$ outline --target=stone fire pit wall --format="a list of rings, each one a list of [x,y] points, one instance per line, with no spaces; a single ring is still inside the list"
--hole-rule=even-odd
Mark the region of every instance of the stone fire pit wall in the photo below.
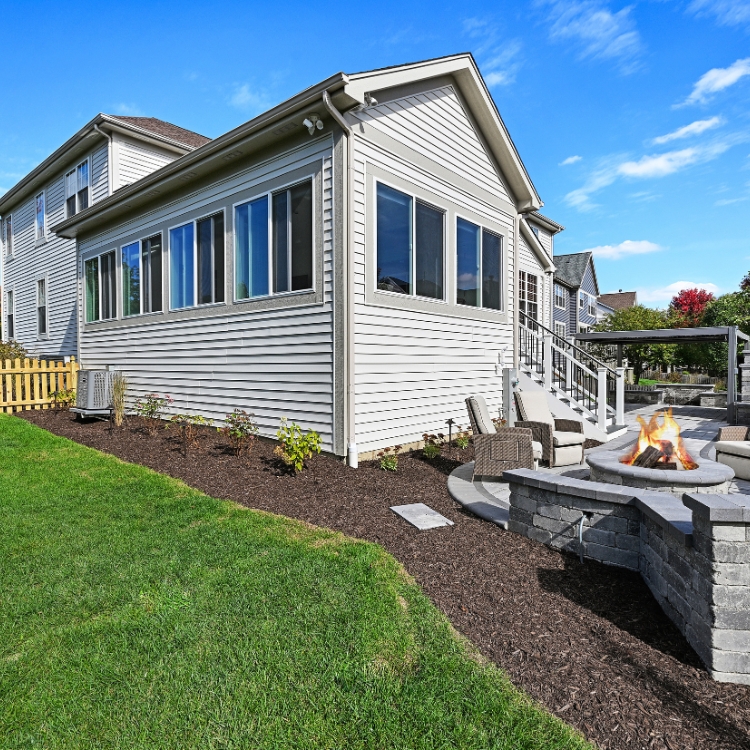
[[[604,563],[639,571],[663,610],[672,619],[705,664],[714,680],[750,684],[750,496],[686,493],[681,500],[671,495],[569,478],[524,469],[505,472],[504,479],[510,483],[510,517],[508,529],[553,547],[578,554],[578,523],[584,513],[584,556]]]

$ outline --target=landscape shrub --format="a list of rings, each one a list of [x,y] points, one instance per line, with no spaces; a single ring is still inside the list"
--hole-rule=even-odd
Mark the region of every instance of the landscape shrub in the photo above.
[[[63,410],[68,410],[75,404],[76,398],[76,391],[73,389],[63,389],[56,391],[52,394],[52,398],[55,408]]]
[[[276,434],[280,444],[275,448],[274,453],[296,472],[302,471],[305,465],[305,461],[310,459],[313,454],[319,454],[322,449],[322,440],[319,434],[314,430],[304,433],[299,425],[295,423],[289,423],[286,417],[282,417],[280,427]]]
[[[159,422],[166,409],[174,403],[174,399],[168,394],[161,396],[156,393],[149,393],[142,399],[137,400],[135,406],[135,413],[144,420],[149,432],[154,433],[159,426]]]
[[[210,426],[213,421],[208,418],[198,414],[177,414],[172,417],[166,427],[168,428],[173,426],[177,428],[182,439],[183,447],[186,451],[199,444],[200,428]]]
[[[431,460],[440,455],[446,437],[441,433],[435,434],[423,433],[424,446],[422,452],[425,458]]]
[[[726,382],[722,380],[718,380],[714,385],[714,389],[713,387],[714,392],[725,392],[727,389],[727,384]]]
[[[244,453],[248,455],[251,451],[257,438],[258,427],[254,420],[255,415],[247,412],[241,409],[235,408],[231,414],[227,414],[225,418],[225,425],[217,429],[226,436],[229,440],[235,455],[239,457]]]
[[[682,374],[678,372],[673,372],[668,374],[667,378],[667,382],[671,383],[678,384],[682,382]]]
[[[470,439],[470,432],[462,427],[457,425],[457,429],[458,431],[455,438],[455,444],[459,449],[464,450],[469,447]]]
[[[380,468],[386,471],[397,471],[398,465],[398,455],[403,446],[397,445],[392,447],[388,447],[379,452],[378,454]]]
[[[124,420],[125,410],[125,398],[128,386],[128,381],[121,372],[117,372],[113,378],[112,389],[112,395],[113,417],[114,425],[118,427],[122,426]]]
[[[19,359],[24,359],[28,358],[28,351],[19,343],[10,339],[10,341],[4,342],[0,341],[0,360],[4,360],[8,359],[12,360]]]

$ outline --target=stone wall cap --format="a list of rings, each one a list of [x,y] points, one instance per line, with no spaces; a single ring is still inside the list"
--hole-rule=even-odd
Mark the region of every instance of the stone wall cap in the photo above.
[[[665,493],[643,492],[636,497],[636,505],[643,515],[649,518],[665,531],[676,538],[686,546],[692,546],[692,535],[693,529],[692,512],[676,498]]]
[[[738,502],[733,501],[733,496],[716,494],[684,493],[681,500],[687,508],[691,509],[694,515],[712,522],[743,523],[750,523],[750,506],[746,506],[742,501]]]

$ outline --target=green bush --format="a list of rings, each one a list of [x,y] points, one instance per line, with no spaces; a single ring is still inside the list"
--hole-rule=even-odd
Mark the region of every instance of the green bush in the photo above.
[[[54,392],[52,395],[52,399],[56,408],[64,410],[68,410],[75,404],[76,398],[76,391],[73,389],[62,389]]]
[[[12,360],[17,359],[24,359],[28,358],[28,351],[19,343],[10,339],[10,341],[4,342],[0,341],[0,360],[4,360],[8,359]]]
[[[208,418],[198,414],[177,414],[172,417],[166,426],[168,428],[172,426],[177,427],[183,442],[184,449],[187,450],[199,444],[200,428],[210,426],[213,421]]]
[[[470,439],[470,434],[468,430],[464,430],[461,426],[457,426],[458,431],[455,440],[455,444],[459,449],[464,450],[469,447]]]
[[[380,468],[386,471],[397,471],[398,465],[398,454],[402,448],[401,444],[393,447],[388,447],[379,452],[378,454]]]
[[[445,440],[445,436],[441,433],[437,434],[430,434],[427,433],[423,434],[424,446],[422,450],[423,454],[426,458],[431,460],[440,455]]]
[[[277,435],[280,445],[275,448],[274,453],[296,472],[302,471],[305,465],[305,461],[311,458],[315,454],[319,454],[322,449],[322,439],[316,431],[312,430],[305,434],[297,423],[289,424],[287,418],[283,417]]]
[[[236,455],[240,456],[244,453],[249,454],[257,437],[258,427],[254,420],[254,414],[251,414],[241,409],[235,408],[233,412],[225,416],[225,425],[217,429],[229,438],[230,443]]]

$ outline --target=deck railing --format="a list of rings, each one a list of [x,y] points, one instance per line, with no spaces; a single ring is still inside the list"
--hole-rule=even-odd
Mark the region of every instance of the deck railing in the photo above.
[[[64,391],[74,391],[77,386],[77,375],[80,367],[73,357],[69,362],[64,362],[30,359],[0,360],[0,412],[11,413],[18,411],[36,409],[47,409],[55,403],[54,394]]]

